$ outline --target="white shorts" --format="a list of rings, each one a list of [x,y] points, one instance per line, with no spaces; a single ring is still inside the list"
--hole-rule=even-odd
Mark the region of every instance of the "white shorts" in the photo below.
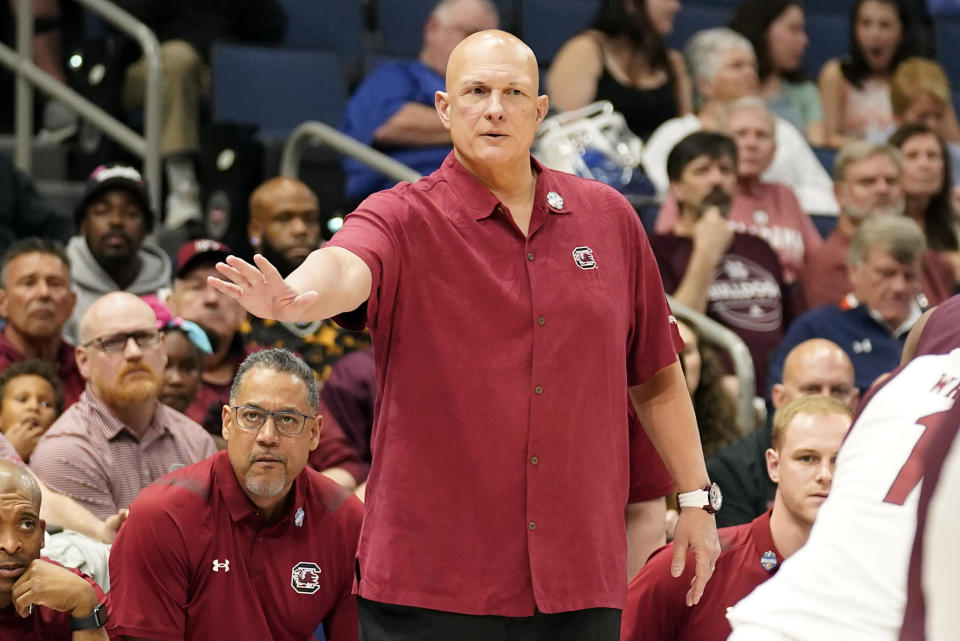
[[[727,641],[796,641],[792,638],[778,632],[762,627],[750,625],[738,626],[727,639]]]

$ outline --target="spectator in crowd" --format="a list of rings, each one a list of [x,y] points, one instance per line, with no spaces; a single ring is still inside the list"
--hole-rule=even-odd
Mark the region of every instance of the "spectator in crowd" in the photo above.
[[[147,0],[121,0],[118,4],[146,24],[159,38],[162,68],[163,124],[160,143],[169,191],[166,201],[164,222],[167,227],[176,227],[201,217],[199,186],[194,164],[200,149],[199,133],[201,98],[210,92],[210,63],[213,45],[217,40],[241,41],[259,44],[279,44],[285,35],[287,17],[279,0],[175,0],[161,4]],[[147,63],[141,56],[124,70],[122,101],[124,109],[131,111],[143,107],[146,95]]]
[[[960,127],[952,101],[950,82],[943,67],[936,61],[920,57],[912,57],[905,60],[896,67],[890,81],[890,99],[894,121],[897,126],[912,123],[922,123],[946,141],[949,152],[953,186],[960,185]]]
[[[262,183],[250,196],[248,234],[251,246],[274,264],[283,278],[293,272],[320,243],[320,211],[317,197],[306,184],[296,179],[277,177]],[[369,334],[347,331],[328,319],[299,323],[291,323],[248,317],[241,327],[241,334],[248,351],[271,347],[284,347],[296,353],[312,367],[322,382],[329,376],[331,367],[344,354],[369,345]]]
[[[38,441],[64,409],[64,398],[61,384],[53,367],[48,362],[37,360],[28,360],[12,364],[0,374],[0,438],[14,448],[21,459],[28,464]],[[0,451],[5,447],[0,442]]]
[[[71,290],[70,261],[62,245],[55,241],[30,237],[14,243],[4,255],[0,269],[0,314],[6,321],[0,333],[0,371],[14,363],[29,359],[37,359],[53,364],[63,386],[65,404],[70,405],[78,399],[85,385],[76,364],[73,347],[64,340],[62,332],[74,309],[77,295]]]
[[[78,570],[69,569],[39,555],[44,542],[45,523],[40,515],[41,489],[26,468],[6,461],[0,461],[0,588],[0,625],[5,639],[72,639],[76,641],[107,641],[105,594],[93,580]]]
[[[919,224],[925,233],[928,247],[948,261],[954,269],[954,283],[960,282],[960,247],[957,236],[957,215],[951,202],[952,185],[949,154],[944,140],[921,122],[900,126],[888,142],[899,149],[903,158],[902,184],[905,197],[905,214]]]
[[[823,244],[823,240],[810,218],[802,209],[793,191],[788,185],[763,181],[762,176],[772,162],[776,149],[775,120],[760,97],[750,96],[731,102],[721,118],[722,128],[737,144],[737,188],[728,217],[736,231],[761,237],[776,251],[783,269],[785,282],[790,285],[796,282],[804,266],[805,258]],[[656,232],[667,233],[676,225],[677,212],[676,198],[668,197],[656,219]]]
[[[376,398],[376,382],[374,348],[371,346],[346,355],[335,363],[321,391],[322,400],[336,418],[351,447],[363,461],[369,463],[372,457],[370,439],[374,421],[374,409]]]
[[[678,202],[679,218],[671,233],[652,235],[650,245],[656,258],[665,290],[680,302],[726,326],[743,339],[751,353],[755,369],[758,394],[762,395],[768,355],[783,337],[789,321],[789,313],[779,258],[767,242],[757,236],[736,232],[726,217],[735,194],[736,183],[737,147],[733,140],[723,134],[701,131],[689,135],[677,143],[666,160],[671,192]]]
[[[766,472],[777,487],[773,506],[750,523],[719,529],[722,551],[717,563],[713,585],[696,608],[685,608],[677,595],[685,582],[669,578],[666,569],[672,558],[672,544],[655,552],[629,587],[621,631],[621,641],[674,641],[684,639],[726,639],[731,629],[725,617],[727,609],[775,574],[783,560],[792,556],[807,541],[820,508],[830,491],[836,457],[851,423],[852,409],[832,398],[817,396],[797,399],[778,410],[773,419],[772,445],[765,453]]]
[[[699,601],[717,551],[711,511],[719,506],[702,464],[693,411],[675,352],[679,345],[639,218],[623,197],[607,186],[544,168],[529,155],[534,134],[548,107],[547,96],[538,96],[538,69],[532,50],[510,34],[487,30],[464,39],[449,56],[446,91],[437,93],[437,110],[456,148],[434,175],[375,195],[346,219],[343,228],[284,281],[266,258],[255,256],[256,267],[234,256],[217,268],[232,282],[210,280],[259,316],[289,320],[325,318],[354,310],[364,302],[376,349],[377,400],[372,443],[374,448],[359,558],[359,610],[363,638],[436,640],[480,635],[490,640],[514,637],[563,639],[617,639],[625,584],[624,506],[629,502],[627,389],[640,420],[681,491],[674,572],[680,573],[692,542],[698,570],[686,597],[688,605]],[[421,526],[440,512],[456,527],[457,536]],[[596,321],[604,330],[586,334],[574,329]],[[576,363],[577,377],[567,376],[559,363]],[[578,245],[563,250],[560,232]],[[500,358],[489,358],[491,344],[499,345]],[[596,465],[601,460],[623,461],[624,465]],[[562,251],[567,261],[546,260]]]
[[[204,426],[210,434],[219,435],[219,421],[220,408],[227,403],[231,384],[237,368],[246,354],[239,330],[246,316],[244,309],[230,298],[222,294],[207,283],[207,277],[216,273],[215,264],[229,255],[231,250],[221,242],[208,239],[188,241],[178,250],[176,277],[167,303],[173,315],[196,323],[206,330],[212,339],[213,354],[204,355],[201,387],[193,402],[185,412],[190,418]]]
[[[74,290],[77,295],[77,303],[65,333],[72,343],[77,341],[79,321],[92,303],[106,293],[121,290],[137,295],[154,294],[170,286],[170,263],[165,253],[144,238],[153,229],[154,218],[145,184],[139,172],[128,165],[114,164],[99,167],[92,172],[83,197],[75,211],[75,222],[80,234],[70,239],[67,250]]]
[[[4,154],[0,156],[0,255],[6,252],[7,248],[18,240],[33,237],[40,237],[67,242],[70,236],[70,222],[68,216],[55,211],[38,193],[31,178],[17,169],[9,157]]]
[[[700,101],[699,111],[667,121],[654,132],[643,148],[642,165],[660,196],[668,194],[669,180],[666,170],[666,158],[676,143],[686,135],[699,130],[718,131],[721,127],[720,120],[726,106],[737,99],[758,94],[760,90],[753,47],[746,38],[728,28],[715,28],[702,31],[691,38],[686,47],[686,56]],[[801,133],[787,121],[777,117],[775,121],[776,150],[771,165],[763,175],[765,181],[785,183],[792,186],[804,210],[809,213],[835,213],[837,208],[829,177]]]
[[[62,414],[39,442],[31,460],[31,466],[44,483],[74,499],[100,518],[105,518],[128,506],[146,485],[178,466],[202,460],[216,451],[213,440],[199,425],[157,401],[162,385],[166,357],[162,335],[156,327],[156,317],[147,303],[127,292],[116,292],[104,296],[91,306],[82,319],[77,354],[78,365],[88,384],[80,400]]]
[[[208,337],[201,327],[191,321],[175,318],[163,325],[161,329],[165,337],[165,344],[167,356],[163,387],[158,397],[160,401],[182,413],[191,405],[201,387],[203,367],[203,355],[212,353],[212,348]]]
[[[852,240],[847,259],[852,290],[842,301],[810,310],[797,318],[772,356],[770,368],[770,384],[780,382],[784,357],[800,342],[813,337],[826,338],[836,343],[847,353],[854,365],[857,387],[864,393],[879,376],[897,367],[906,335],[921,315],[922,310],[917,301],[918,282],[925,245],[923,232],[913,220],[902,216],[873,216],[860,224]]]
[[[917,356],[870,392],[840,450],[829,499],[821,509],[807,543],[774,576],[727,612],[733,631],[729,641],[749,641],[794,638],[800,630],[808,639],[869,639],[873,641],[896,641],[899,636],[906,598],[910,552],[917,526],[918,498],[927,482],[923,477],[923,459],[948,424],[960,382],[960,361],[955,354],[925,353],[918,342]],[[955,309],[953,314],[930,315],[923,333],[953,337],[952,348],[959,347]]]
[[[704,456],[708,458],[740,437],[741,429],[737,422],[737,407],[734,399],[724,386],[723,380],[725,373],[722,362],[711,344],[705,343],[702,336],[690,322],[678,317],[678,329],[685,346],[680,355],[688,390],[692,399],[697,420]]]
[[[769,418],[764,424],[708,459],[707,463],[710,476],[727,490],[723,508],[717,515],[718,528],[747,523],[772,507],[776,488],[767,474],[764,454],[771,446],[771,424]],[[778,410],[797,398],[814,395],[830,396],[847,405],[852,412],[856,408],[860,393],[855,384],[854,369],[850,359],[840,347],[829,340],[816,338],[801,342],[789,352],[784,362],[783,380],[772,387],[771,399],[774,410]]]
[[[849,35],[850,50],[848,55],[828,61],[821,70],[818,82],[824,111],[824,121],[827,143],[835,147],[842,147],[853,140],[863,139],[878,143],[884,141],[892,130],[894,122],[889,93],[891,75],[899,63],[917,52],[911,17],[905,0],[858,0],[851,9]]]
[[[448,57],[453,49],[463,38],[477,31],[496,28],[500,22],[496,6],[489,0],[439,0],[423,27],[423,44],[417,61],[385,63],[365,78],[348,102],[342,126],[344,132],[363,143],[374,147],[422,174],[427,174],[438,168],[451,149],[450,133],[441,125],[434,106],[436,92],[443,89]],[[347,159],[344,164],[347,177],[346,191],[349,197],[358,202],[371,193],[394,186],[394,181],[358,161]]]
[[[308,365],[285,350],[273,349],[251,354],[238,369],[229,404],[222,408],[223,433],[228,449],[207,460],[179,470],[140,493],[111,553],[110,619],[125,638],[202,640],[220,638],[309,638],[320,624],[328,641],[357,641],[356,599],[352,593],[357,545],[363,513],[362,504],[345,490],[306,467],[309,451],[317,446],[322,420],[318,412],[318,384]],[[225,603],[249,603],[252,599],[259,606],[237,608],[224,617]]]
[[[756,54],[761,96],[766,100],[771,111],[788,122],[805,135],[811,146],[821,146],[824,142],[823,111],[817,86],[807,75],[803,65],[803,57],[809,41],[805,31],[804,7],[801,0],[742,0],[727,26],[745,37],[751,42]]]
[[[599,100],[609,100],[617,111],[623,115],[630,130],[644,140],[664,121],[692,112],[692,85],[681,53],[667,48],[664,38],[673,30],[673,19],[682,6],[678,0],[605,0],[600,6],[591,27],[566,42],[556,55],[547,75],[548,92],[554,107],[567,111],[578,109]]]
[[[905,209],[905,200],[902,183],[903,161],[899,150],[887,144],[877,144],[864,141],[854,141],[840,151],[835,162],[835,191],[842,208],[836,226],[820,249],[812,253],[807,262],[801,278],[801,296],[805,308],[809,309],[833,303],[840,303],[851,290],[847,259],[850,243],[858,226],[867,218],[878,215],[902,215]],[[955,278],[952,267],[947,260],[928,249],[924,254],[919,279],[922,293],[921,306],[935,305],[949,297],[953,293]]]

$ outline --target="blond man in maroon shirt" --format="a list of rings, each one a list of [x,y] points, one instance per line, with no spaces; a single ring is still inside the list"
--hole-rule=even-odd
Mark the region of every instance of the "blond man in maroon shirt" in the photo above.
[[[629,486],[628,388],[638,415],[685,498],[677,527],[677,554],[671,572],[679,576],[689,547],[695,553],[696,575],[685,598],[689,605],[699,601],[719,551],[713,516],[706,509],[708,480],[690,400],[676,354],[680,345],[648,243],[634,209],[611,188],[541,167],[528,153],[535,133],[548,108],[548,97],[539,95],[537,63],[529,47],[503,31],[482,31],[467,38],[450,54],[444,91],[435,94],[441,124],[449,129],[455,148],[438,171],[422,180],[373,195],[351,214],[334,240],[312,254],[286,280],[260,255],[253,266],[233,257],[217,268],[232,282],[210,281],[257,316],[294,321],[328,318],[367,306],[351,319],[369,327],[374,340],[379,395],[372,437],[372,460],[357,564],[361,638],[372,640],[617,639],[626,583],[624,516]]]

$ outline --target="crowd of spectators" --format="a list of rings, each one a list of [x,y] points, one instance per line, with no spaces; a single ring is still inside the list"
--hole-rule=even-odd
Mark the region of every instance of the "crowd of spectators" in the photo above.
[[[210,92],[209,48],[218,37],[277,44],[286,23],[281,2],[204,2],[119,2],[158,31],[165,68],[163,150],[169,192],[163,211],[154,211],[141,172],[122,161],[93,170],[73,212],[54,212],[26,178],[0,157],[0,460],[0,477],[0,533],[9,519],[2,501],[17,496],[17,518],[79,532],[103,547],[83,553],[86,576],[60,566],[55,544],[42,553],[33,531],[23,534],[25,582],[57,586],[65,596],[58,611],[78,620],[93,619],[111,581],[101,574],[108,545],[120,531],[123,556],[109,561],[125,594],[115,600],[124,631],[216,636],[216,625],[173,617],[151,627],[148,610],[170,613],[194,584],[195,570],[254,573],[263,561],[244,541],[227,544],[213,523],[241,522],[253,512],[269,521],[284,502],[256,501],[273,477],[257,470],[284,467],[284,482],[303,479],[290,496],[300,509],[286,537],[313,526],[338,542],[325,551],[320,538],[309,539],[330,567],[329,576],[300,562],[292,587],[299,594],[326,593],[316,612],[286,622],[301,637],[320,626],[332,641],[348,638],[357,611],[350,595],[362,503],[374,448],[370,442],[378,393],[372,338],[345,318],[298,322],[260,319],[209,282],[229,255],[260,253],[286,278],[323,244],[324,205],[306,182],[272,175],[249,189],[245,248],[198,236],[170,255],[159,247],[156,234],[202,218],[196,162],[203,97]],[[805,542],[814,517],[789,502],[799,482],[786,465],[802,436],[828,463],[817,472],[823,494],[829,493],[832,465],[858,400],[899,365],[906,338],[926,311],[955,296],[960,281],[960,131],[947,75],[925,44],[923,13],[907,0],[856,0],[849,15],[850,51],[817,69],[804,69],[805,9],[801,0],[742,0],[729,21],[696,33],[677,51],[666,44],[682,5],[674,0],[602,0],[591,25],[565,42],[540,77],[553,114],[608,100],[644,144],[638,168],[649,179],[658,212],[647,232],[664,291],[686,308],[676,318],[686,348],[679,354],[710,474],[731,496],[716,523],[728,527],[717,576],[786,537],[800,545],[778,549],[752,579],[723,579],[721,596],[700,609],[709,622],[674,612],[683,599],[666,586],[672,548],[656,551],[631,584],[623,638],[682,638],[683,630],[701,626],[716,631],[725,611]],[[502,18],[491,0],[440,0],[423,25],[423,42],[417,59],[390,61],[373,70],[357,85],[343,115],[342,131],[427,175],[451,157],[451,136],[436,112],[451,52],[467,35],[498,27]],[[36,63],[56,73],[58,2],[40,4]],[[345,160],[346,195],[356,202],[394,183],[361,163]],[[754,375],[754,389],[742,388],[730,352],[703,319],[718,322],[745,346]],[[130,59],[124,73],[123,110],[143,104],[144,61]],[[199,612],[262,587],[212,585],[204,574]],[[678,507],[630,486],[630,494],[674,510],[646,536],[650,551],[669,539]],[[0,626],[18,594],[3,572],[7,540],[0,537]],[[154,557],[182,580],[163,596],[149,583]],[[211,558],[183,555],[176,542],[195,535]],[[287,444],[281,459],[257,459],[270,438]],[[265,411],[264,389],[289,397],[283,409]],[[225,485],[231,487],[213,504],[196,498]],[[832,402],[795,404],[806,396],[833,396]],[[274,541],[269,554],[299,562]],[[748,420],[737,410],[745,399],[757,411]],[[644,621],[635,614],[649,607],[660,614]],[[45,625],[70,625],[63,617],[47,616]],[[324,508],[302,510],[308,495]],[[241,537],[259,536],[248,522]],[[153,529],[161,517],[169,531]]]

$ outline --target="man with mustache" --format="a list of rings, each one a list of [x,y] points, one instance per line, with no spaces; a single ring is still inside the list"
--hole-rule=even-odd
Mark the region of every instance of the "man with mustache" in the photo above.
[[[768,354],[781,341],[789,320],[781,263],[774,250],[762,238],[735,231],[727,217],[735,192],[737,179],[737,149],[735,141],[722,134],[702,131],[688,135],[672,149],[667,159],[670,190],[679,205],[679,217],[671,233],[652,235],[650,242],[659,267],[665,290],[680,302],[726,326],[743,339],[752,354],[758,394],[762,394]]]
[[[248,225],[248,235],[252,248],[261,253],[286,277],[302,264],[308,255],[319,247],[321,239],[319,202],[314,192],[303,182],[292,178],[276,177],[263,182],[251,195],[249,202],[250,219]],[[261,319],[254,316],[246,319],[240,330],[248,350],[262,349],[266,347],[281,347],[292,350],[305,360],[323,381],[329,377],[332,365],[344,355],[369,345],[369,334],[344,330],[330,319],[302,322],[282,322]]]
[[[162,334],[157,330],[155,313],[147,303],[127,291],[104,295],[86,311],[80,326],[80,342],[76,348],[77,364],[88,384],[79,401],[69,408],[50,428],[38,444],[31,459],[31,466],[41,480],[51,488],[73,498],[100,518],[105,518],[128,506],[147,484],[178,467],[202,460],[216,451],[212,437],[189,418],[158,402],[157,397],[162,387],[166,355]]]
[[[92,579],[77,570],[66,568],[39,556],[44,539],[44,520],[40,519],[41,489],[27,469],[14,463],[0,460],[0,627],[3,639],[13,641],[38,639],[84,641],[105,641],[109,638],[104,628],[107,620],[104,592]]]
[[[101,296],[113,291],[122,290],[138,295],[156,294],[169,286],[171,272],[169,259],[163,251],[145,240],[154,223],[154,214],[151,210],[145,182],[136,168],[121,164],[99,166],[89,177],[85,194],[75,211],[74,217],[79,233],[69,241],[67,251],[70,259],[73,288],[77,296],[77,304],[65,333],[72,343],[77,343],[79,323],[88,307]]]
[[[904,215],[905,198],[901,182],[902,170],[902,159],[898,149],[888,144],[857,141],[849,144],[840,151],[835,161],[835,179],[834,188],[841,210],[835,227],[822,246],[809,256],[799,282],[805,308],[809,309],[839,302],[853,290],[847,265],[847,257],[853,236],[861,223],[867,218],[878,215]],[[953,294],[955,287],[953,271],[947,260],[928,249],[924,251],[919,279],[922,293],[918,301],[922,307],[938,304]]]
[[[356,641],[358,634],[356,600],[352,592],[356,552],[363,512],[362,504],[345,489],[307,467],[308,454],[318,445],[322,424],[317,378],[303,361],[284,349],[271,349],[253,353],[239,367],[228,402],[222,408],[222,434],[227,443],[226,451],[160,479],[140,494],[112,550],[110,560],[111,588],[109,606],[112,621],[124,640],[179,639],[186,641],[214,639],[307,639],[321,626],[328,641]],[[244,604],[226,611],[225,604]]]
[[[28,238],[15,243],[9,247],[0,264],[0,315],[7,320],[0,334],[0,372],[12,363],[38,358],[54,365],[63,386],[65,406],[69,406],[79,398],[85,384],[76,364],[73,349],[63,338],[62,331],[74,308],[77,295],[71,290],[70,263],[63,246],[59,242],[40,238]]]

